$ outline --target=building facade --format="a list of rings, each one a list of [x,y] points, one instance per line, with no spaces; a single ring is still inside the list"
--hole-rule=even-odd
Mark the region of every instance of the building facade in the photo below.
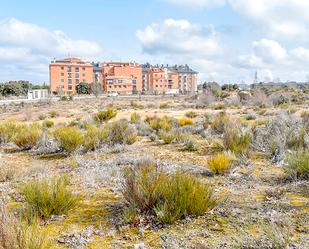
[[[129,94],[140,93],[142,90],[142,68],[140,64],[133,62],[105,62],[102,67],[103,81],[103,85],[104,91],[108,93]]]
[[[76,85],[82,82],[90,83],[94,82],[94,77],[93,66],[90,62],[86,62],[81,60],[77,58],[67,58],[62,60],[54,60],[51,62],[49,67],[50,71],[50,88],[52,93],[57,93],[61,91],[68,94],[74,94]]]
[[[153,66],[148,63],[143,65],[133,62],[116,62],[92,63],[81,60],[77,58],[68,58],[61,60],[53,60],[50,64],[50,88],[52,93],[59,93],[59,91],[69,94],[74,94],[76,85],[82,82],[90,84],[94,82],[101,84],[105,93],[117,93],[123,95],[143,93],[156,94],[162,94],[193,93],[197,91],[197,72],[191,69],[188,65],[180,66],[157,65]]]

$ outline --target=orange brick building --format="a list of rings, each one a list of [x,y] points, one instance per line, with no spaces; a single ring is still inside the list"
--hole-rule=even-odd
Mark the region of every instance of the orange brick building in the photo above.
[[[107,62],[102,65],[103,85],[104,91],[108,93],[130,94],[135,93],[140,93],[142,90],[142,68],[140,64],[133,62]]]
[[[49,67],[50,71],[50,89],[52,93],[56,93],[60,91],[63,91],[68,94],[74,94],[76,85],[82,82],[90,83],[94,82],[94,69],[93,65],[89,62],[82,61],[77,58],[67,58],[62,60],[54,60],[51,62]]]
[[[116,93],[123,95],[142,93],[158,94],[169,93],[193,93],[197,91],[197,72],[193,71],[188,65],[182,66],[169,66],[159,65],[153,66],[148,63],[143,65],[133,62],[118,62],[92,63],[81,60],[77,58],[68,58],[61,60],[53,60],[50,64],[50,87],[52,93],[57,93],[61,90],[68,94],[74,94],[76,85],[83,81],[89,84],[95,82],[100,83],[105,93]]]

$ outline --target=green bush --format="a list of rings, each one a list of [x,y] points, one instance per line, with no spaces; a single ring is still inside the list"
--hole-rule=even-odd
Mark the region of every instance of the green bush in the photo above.
[[[169,224],[173,223],[177,220],[183,218],[187,215],[202,215],[216,206],[217,201],[213,194],[213,190],[209,185],[200,183],[196,178],[179,173],[167,175],[152,162],[145,161],[136,166],[136,168],[130,168],[125,171],[125,180],[123,193],[129,207],[135,207],[145,213],[151,213],[161,224]]]
[[[287,159],[287,164],[284,169],[288,175],[294,178],[309,179],[309,151],[307,150],[300,150],[291,154]]]
[[[106,122],[107,122],[111,119],[115,117],[116,117],[117,113],[117,111],[112,108],[108,108],[108,109],[104,111],[100,111],[96,114],[94,118],[95,120],[96,121],[101,123]]]
[[[176,138],[175,133],[171,132],[160,131],[158,134],[160,138],[164,141],[165,144],[169,144],[173,142],[175,139]]]
[[[130,118],[132,123],[136,123],[141,120],[141,116],[137,113],[136,112],[132,113]]]
[[[113,144],[128,144],[130,145],[136,142],[137,138],[137,134],[135,129],[131,126],[127,120],[121,119],[123,120],[116,121],[107,125],[105,128],[104,134],[105,133],[107,134],[103,135],[106,137],[107,141]]]
[[[62,149],[67,152],[70,153],[72,153],[78,149],[83,144],[84,140],[84,135],[80,132],[78,128],[74,126],[70,126],[68,127],[62,127],[55,130],[54,135],[56,139],[60,144]]]
[[[37,125],[33,124],[31,125],[21,125],[17,130],[12,138],[12,141],[20,148],[24,150],[27,150],[33,148],[37,143],[40,137],[41,137],[42,131],[40,127]]]
[[[223,137],[223,141],[225,148],[235,153],[236,154],[246,153],[248,150],[251,140],[251,134],[248,132],[244,132],[239,130],[231,125],[230,125],[225,129]]]
[[[54,122],[50,120],[46,120],[43,122],[43,126],[49,128],[53,126],[54,124]]]
[[[184,149],[187,151],[198,151],[200,147],[200,145],[195,139],[191,138],[189,139],[186,141],[185,141],[184,145]]]
[[[55,111],[51,111],[49,115],[51,117],[49,118],[54,118],[58,116],[57,112]]]
[[[32,216],[37,216],[44,219],[48,218],[52,215],[60,215],[67,214],[68,211],[72,209],[78,205],[78,198],[72,194],[70,190],[68,190],[68,182],[67,177],[60,177],[58,178],[54,178],[49,181],[47,180],[35,181],[27,183],[22,190],[22,194],[24,195],[26,204],[26,213]]]

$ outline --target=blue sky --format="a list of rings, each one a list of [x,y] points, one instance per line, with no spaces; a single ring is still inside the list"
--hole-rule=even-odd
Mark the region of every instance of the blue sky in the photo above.
[[[258,70],[259,80],[293,80],[306,81],[309,74],[309,46],[307,38],[309,34],[309,18],[307,14],[309,3],[305,0],[259,0],[151,0],[145,1],[139,0],[75,0],[57,1],[11,0],[0,3],[0,81],[26,79],[37,83],[48,82],[48,63],[53,57],[60,58],[70,55],[92,60],[134,60],[140,62],[179,64],[187,63],[200,72],[199,81],[214,80],[223,83],[244,81],[252,84],[254,72]]]

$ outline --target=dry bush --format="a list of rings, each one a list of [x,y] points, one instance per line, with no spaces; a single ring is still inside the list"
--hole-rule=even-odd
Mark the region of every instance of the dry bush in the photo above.
[[[226,149],[231,151],[236,154],[242,154],[247,152],[251,141],[251,132],[247,131],[242,128],[237,126],[237,124],[233,123],[231,123],[225,127],[223,137],[223,142]]]
[[[94,120],[101,123],[106,122],[115,117],[116,117],[117,113],[117,111],[112,108],[108,108],[108,109],[104,111],[100,111],[94,116]]]
[[[153,116],[155,117],[147,117],[145,121],[146,122],[151,126],[151,128],[157,131],[162,130],[166,131],[170,131],[173,127],[173,120],[170,118],[166,116],[160,118]]]
[[[49,128],[53,126],[54,124],[54,122],[50,120],[46,120],[43,122],[43,126],[47,128]]]
[[[230,118],[228,114],[225,112],[219,112],[214,118],[211,124],[211,128],[214,130],[219,133],[223,133],[226,125],[230,122]]]
[[[12,138],[12,141],[20,148],[24,150],[27,150],[32,148],[35,147],[39,140],[42,134],[42,129],[38,125],[34,124],[30,125],[20,125],[20,126],[15,133]]]
[[[104,129],[105,129],[105,134],[107,141],[113,144],[126,144],[130,145],[136,142],[137,138],[137,133],[133,126],[129,124],[128,120],[123,119],[122,120],[116,121],[107,125]]]
[[[78,198],[72,194],[72,193],[68,188],[68,181],[67,177],[60,177],[58,178],[54,178],[50,180],[33,181],[28,183],[23,187],[22,192],[25,198],[26,205],[26,209],[25,214],[31,217],[26,217],[32,219],[30,218],[37,216],[44,219],[48,218],[52,215],[60,215],[65,214],[72,209],[78,205]]]
[[[213,156],[208,159],[208,165],[211,170],[216,174],[223,174],[227,172],[230,168],[231,164],[231,160],[230,160],[229,156],[223,153],[219,153]]]
[[[84,136],[79,130],[77,127],[73,127],[69,126],[70,127],[62,127],[55,130],[54,135],[56,139],[60,144],[61,148],[68,153],[72,153],[81,147],[81,146],[84,142]]]
[[[190,138],[186,140],[183,145],[184,145],[184,150],[189,151],[198,151],[200,147],[200,145],[195,139],[191,138]]]
[[[185,113],[185,116],[192,119],[197,117],[199,115],[195,112],[193,111],[189,111]]]
[[[85,130],[86,128],[86,132],[84,136],[84,141],[83,143],[87,151],[88,150],[94,150],[99,147],[100,144],[102,140],[102,138],[101,134],[102,134],[101,130],[97,127],[93,125],[86,125]]]
[[[0,207],[0,248],[3,249],[47,249],[52,248],[51,242],[46,233],[45,229],[42,229],[37,221],[29,225],[23,221],[16,219],[14,215],[8,212],[4,207]]]
[[[49,114],[50,118],[56,118],[58,115],[59,114],[55,111],[51,111]]]
[[[6,182],[11,180],[15,177],[17,172],[16,169],[9,167],[0,167],[0,183],[2,182]]]
[[[10,121],[5,121],[0,123],[0,144],[3,143],[7,143],[11,141],[14,134],[20,129],[20,124],[19,126],[16,122]]]
[[[136,109],[143,109],[144,107],[142,104],[136,101],[133,101],[133,99],[130,103],[131,107],[132,107]]]
[[[187,126],[194,125],[194,121],[190,118],[181,118],[179,121],[179,125],[182,126]]]
[[[161,102],[159,108],[162,109],[167,109],[169,106],[170,105],[169,102],[163,102],[162,104]]]
[[[251,105],[256,106],[263,107],[270,106],[272,105],[272,101],[271,100],[264,92],[260,90],[255,90],[257,91],[254,91],[251,97],[248,102],[248,104],[253,104]]]
[[[183,218],[187,215],[202,215],[216,206],[217,202],[216,198],[214,197],[213,190],[209,185],[200,183],[196,178],[179,173],[168,175],[161,170],[156,164],[150,161],[144,161],[133,168],[129,168],[124,172],[125,180],[123,188],[123,194],[131,210],[131,214],[134,218],[134,213],[132,209],[137,208],[143,213],[154,215],[156,220],[164,224],[168,224],[173,223],[177,220]]]
[[[141,117],[138,113],[134,112],[133,114],[132,112],[130,119],[132,123],[136,123],[141,120]]]
[[[295,178],[305,179],[309,179],[309,151],[307,150],[298,150],[300,151],[293,152],[287,159],[287,164],[284,168],[287,174],[292,177]]]

